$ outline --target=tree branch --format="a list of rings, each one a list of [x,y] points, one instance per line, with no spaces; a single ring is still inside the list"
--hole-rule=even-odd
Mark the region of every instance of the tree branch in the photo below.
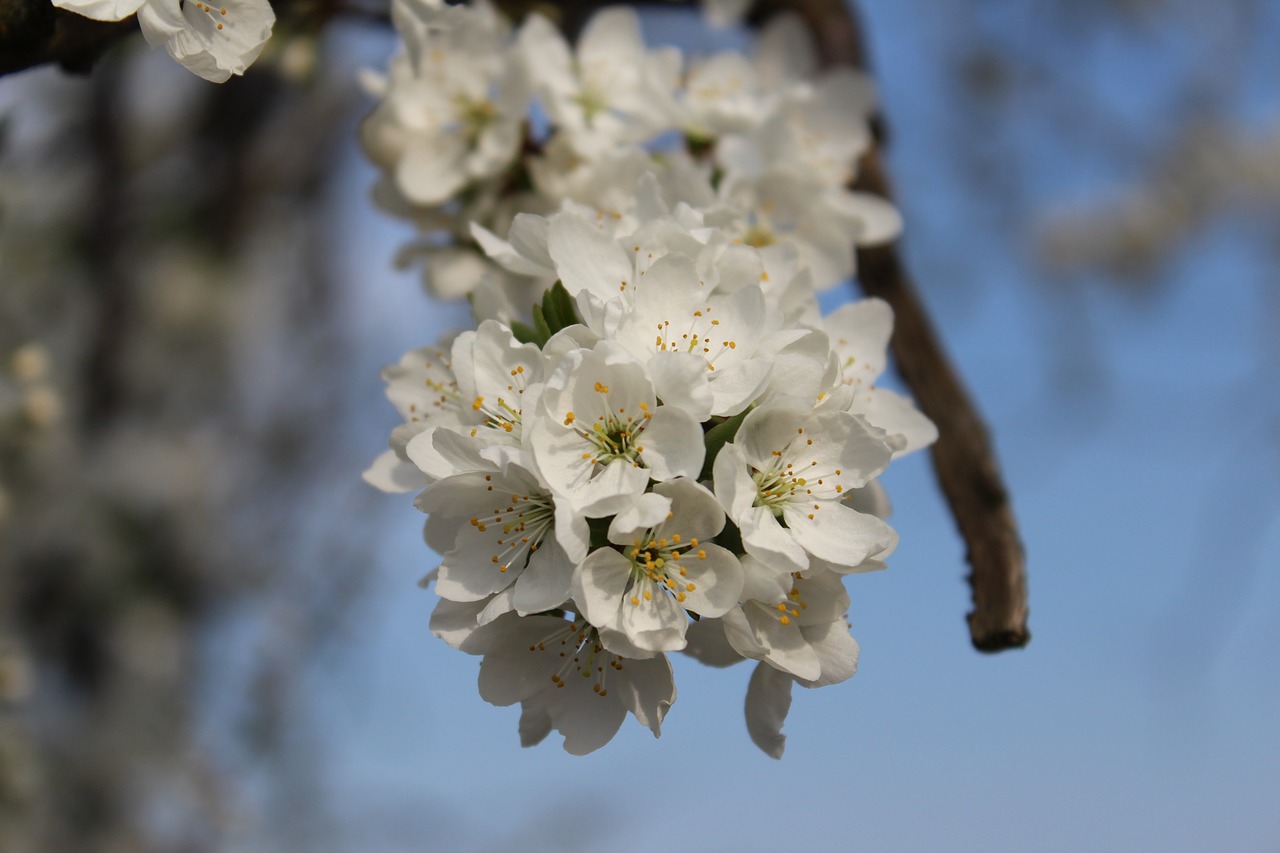
[[[49,63],[56,63],[68,71],[86,73],[106,49],[116,41],[138,31],[133,19],[120,22],[99,22],[54,7],[49,0],[0,0],[0,76]]]
[[[896,313],[892,347],[898,371],[925,414],[937,424],[940,436],[931,451],[936,475],[967,548],[974,609],[967,616],[972,643],[979,651],[992,652],[1025,646],[1029,641],[1025,556],[1016,521],[986,427],[944,349],[895,244],[858,250],[858,278],[865,293],[888,301]],[[788,9],[801,15],[809,25],[825,64],[843,64],[870,69],[856,12],[842,0],[760,0],[756,14],[766,16]],[[893,200],[892,188],[883,169],[879,149],[872,149],[861,162],[856,188]]]

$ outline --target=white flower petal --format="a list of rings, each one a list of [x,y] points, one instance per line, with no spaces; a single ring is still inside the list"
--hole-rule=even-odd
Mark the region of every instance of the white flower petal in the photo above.
[[[820,507],[787,505],[784,509],[784,517],[788,529],[798,543],[808,552],[821,559],[837,565],[855,567],[869,557],[884,551],[895,539],[895,535],[889,526],[875,517],[857,512],[837,502],[822,502]]]
[[[573,597],[581,609],[581,614],[593,625],[599,627],[613,623],[630,579],[630,562],[620,553],[607,547],[595,550],[576,568],[572,581]]]
[[[482,654],[485,646],[483,633],[479,631],[478,617],[487,602],[456,602],[441,598],[437,603],[430,618],[429,627],[432,634],[452,646],[469,654]]]
[[[671,499],[653,491],[639,496],[627,507],[614,516],[608,530],[608,539],[616,544],[626,544],[634,531],[656,527],[669,516],[672,505]]]
[[[188,27],[172,36],[166,46],[170,55],[196,74],[213,82],[223,82],[232,75],[243,74],[258,56],[270,35],[276,17],[267,0],[221,0],[219,7],[201,6],[191,2],[184,3],[182,10],[188,22]]]
[[[682,652],[706,665],[719,668],[727,667],[742,661],[744,657],[730,644],[726,636],[723,620],[719,618],[704,618],[689,625],[686,634],[687,646]]]
[[[660,481],[682,476],[696,478],[701,470],[705,455],[701,424],[685,411],[671,406],[659,406],[649,420],[641,437],[643,449],[641,456],[653,479]]]
[[[396,167],[396,179],[398,187],[411,202],[423,205],[435,205],[446,201],[466,183],[466,174],[461,164],[466,151],[465,140],[455,135],[440,134],[415,139],[406,147]]]
[[[742,623],[735,620],[733,632],[726,632],[731,642],[745,655],[748,649],[759,647],[765,649],[764,655],[747,655],[764,659],[772,665],[797,677],[811,679],[819,677],[821,670],[819,658],[804,636],[800,625],[795,618],[789,618],[786,624],[782,623],[780,613],[773,604],[755,601],[749,602],[742,608],[747,628],[750,632],[751,642],[747,643],[742,635]]]
[[[690,551],[680,561],[680,566],[686,573],[681,579],[694,589],[686,589],[683,607],[701,616],[716,617],[721,616],[736,605],[743,588],[743,572],[738,560],[730,551],[716,545],[703,543],[698,550],[704,557]]]
[[[821,674],[818,678],[801,681],[802,685],[808,687],[817,687],[841,682],[851,677],[857,672],[859,657],[859,645],[849,632],[848,626],[841,617],[832,621],[803,629],[804,636],[818,656],[821,666]]]
[[[746,552],[767,564],[793,571],[803,571],[808,568],[809,560],[805,550],[790,531],[782,526],[769,508],[761,506],[750,508],[738,521]]]
[[[705,359],[692,353],[666,351],[655,353],[646,365],[646,370],[653,383],[657,397],[666,405],[681,409],[700,422],[704,422],[711,416],[715,400]]]
[[[381,453],[363,473],[362,477],[366,483],[382,491],[390,493],[401,493],[421,489],[427,485],[429,479],[413,464],[403,460],[392,449]]]
[[[863,392],[854,403],[853,411],[864,416],[874,426],[883,430],[891,437],[897,437],[902,440],[893,454],[895,458],[928,446],[938,439],[937,428],[930,419],[917,409],[912,401],[885,388],[878,387]]]
[[[756,487],[751,478],[746,459],[740,447],[732,442],[722,447],[716,457],[713,467],[714,490],[718,501],[727,513],[737,524],[741,525],[741,519],[749,512],[756,495]]]
[[[621,605],[617,625],[637,647],[655,652],[678,651],[687,644],[684,637],[688,622],[685,612],[666,591],[646,578],[636,581]]]
[[[661,724],[667,712],[676,699],[676,692],[671,665],[664,655],[658,655],[645,661],[629,659],[619,663],[621,667],[615,675],[610,675],[607,688],[611,696],[616,695],[618,701],[657,737],[661,734]]]
[[[586,292],[603,301],[617,296],[622,282],[628,282],[633,276],[633,268],[630,258],[618,243],[573,214],[559,214],[551,220],[548,232],[548,250],[560,279],[570,294],[574,296]]]
[[[745,708],[747,728],[752,741],[769,756],[779,760],[782,756],[785,748],[786,736],[781,732],[791,705],[791,677],[762,662],[758,664],[750,679],[746,695]]]
[[[771,367],[770,363],[762,359],[751,359],[715,371],[715,377],[711,384],[713,399],[712,414],[719,416],[733,416],[744,410],[760,396],[769,382]]]
[[[103,21],[120,21],[138,12],[148,0],[54,0],[53,5],[58,8],[65,9],[94,20]]]
[[[546,701],[543,693],[522,702],[522,711],[518,729],[521,745],[526,748],[534,746],[542,742],[552,730],[552,721],[546,706]]]
[[[606,745],[617,732],[626,716],[626,708],[611,697],[602,698],[592,691],[593,681],[572,673],[565,678],[565,688],[553,690],[546,695],[549,712],[555,727],[564,737],[564,749],[572,755],[586,755]]]
[[[570,596],[575,565],[554,540],[544,540],[541,547],[530,555],[528,564],[516,579],[512,589],[512,605],[521,616],[560,607]]]
[[[137,18],[139,26],[149,46],[156,47],[164,45],[170,37],[186,28],[187,20],[183,14],[179,0],[147,0],[137,10]]]
[[[604,517],[623,511],[642,494],[649,480],[650,471],[624,459],[615,459],[568,497],[580,512],[588,517]]]

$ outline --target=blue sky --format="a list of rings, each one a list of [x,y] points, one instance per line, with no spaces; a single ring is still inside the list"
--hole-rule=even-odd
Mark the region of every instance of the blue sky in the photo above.
[[[796,693],[780,763],[760,754],[746,737],[741,708],[749,667],[712,671],[687,660],[676,660],[679,695],[658,741],[631,720],[604,750],[581,759],[563,753],[554,734],[537,749],[519,749],[515,709],[489,707],[474,690],[478,662],[431,638],[426,626],[434,597],[414,584],[431,565],[410,500],[386,497],[375,582],[346,627],[337,658],[308,678],[322,793],[330,799],[332,850],[639,850],[1260,851],[1280,848],[1280,678],[1273,650],[1280,645],[1280,396],[1276,391],[1277,266],[1264,229],[1244,216],[1227,216],[1194,233],[1160,273],[1158,292],[1123,298],[1100,282],[1081,281],[1072,298],[1056,297],[1031,259],[1029,217],[1062,199],[1102,197],[1141,177],[1144,160],[1183,108],[1176,81],[1192,78],[1206,48],[1180,28],[1059,34],[1051,4],[981,26],[1058,73],[1090,108],[1117,117],[1131,153],[1071,145],[1097,131],[1063,126],[1053,110],[1030,102],[990,134],[1020,193],[1013,207],[985,194],[948,143],[976,120],[949,83],[947,62],[965,45],[963,3],[870,3],[866,11],[893,143],[891,161],[907,223],[904,247],[947,342],[994,431],[1029,553],[1032,643],[1026,650],[985,657],[970,649],[963,617],[969,606],[962,549],[922,455],[896,462],[886,477],[902,542],[887,572],[850,578],[851,621],[863,651],[860,673],[846,684]],[[406,232],[367,205],[371,171],[353,159],[335,191],[335,203],[363,205],[349,228],[352,319],[369,382],[352,393],[370,401],[351,439],[376,454],[395,418],[376,381],[377,366],[467,320],[465,310],[430,304],[410,277],[367,273],[383,267]],[[1240,45],[1239,74],[1216,113],[1254,127],[1276,122],[1275,64],[1258,45],[1275,43],[1275,21],[1264,15],[1271,34]],[[1081,43],[1090,49],[1077,71],[1062,64]]]

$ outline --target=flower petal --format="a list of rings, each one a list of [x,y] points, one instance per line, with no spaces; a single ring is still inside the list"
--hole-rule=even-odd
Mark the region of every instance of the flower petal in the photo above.
[[[667,712],[676,699],[676,690],[671,666],[665,655],[658,655],[650,659],[620,661],[616,675],[610,675],[607,688],[611,696],[616,695],[618,701],[657,737],[661,735],[661,724]]]
[[[581,609],[582,616],[597,627],[610,624],[616,617],[630,578],[630,562],[621,554],[611,549],[602,548],[594,551],[576,568],[572,581],[573,597]]]
[[[754,743],[771,758],[780,759],[784,753],[786,737],[781,732],[791,705],[791,677],[762,662],[758,664],[750,679],[746,695],[745,710],[748,733]]]
[[[402,493],[423,488],[428,484],[428,478],[413,464],[403,460],[391,449],[381,453],[362,474],[364,481],[375,488],[388,493]]]
[[[840,566],[856,567],[866,559],[883,551],[896,539],[896,535],[888,525],[873,516],[862,514],[840,503],[822,502],[820,508],[789,505],[784,507],[784,518],[789,531],[806,551],[821,559]]]

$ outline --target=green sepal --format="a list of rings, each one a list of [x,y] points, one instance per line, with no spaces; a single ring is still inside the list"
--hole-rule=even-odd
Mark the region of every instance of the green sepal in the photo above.
[[[733,440],[747,414],[748,409],[714,426],[704,434],[705,453],[704,464],[699,479],[705,480],[712,478],[714,462],[723,446]]]
[[[724,548],[737,556],[741,556],[745,553],[740,530],[732,521],[726,520],[725,525],[721,532],[714,537],[714,543]]]
[[[535,304],[532,309],[533,326],[536,336],[534,342],[541,348],[545,346],[547,342],[553,334],[544,309],[540,306]]]
[[[543,315],[552,335],[567,327],[578,324],[582,322],[576,311],[576,306],[573,299],[561,282],[557,281],[544,295],[541,307]]]
[[[525,344],[532,343],[537,343],[538,334],[535,329],[526,324],[516,321],[512,321],[510,328],[515,338],[520,342]]]
[[[612,517],[606,518],[588,518],[587,521],[590,535],[589,542],[589,550],[593,550],[604,547],[611,546],[607,536]]]

